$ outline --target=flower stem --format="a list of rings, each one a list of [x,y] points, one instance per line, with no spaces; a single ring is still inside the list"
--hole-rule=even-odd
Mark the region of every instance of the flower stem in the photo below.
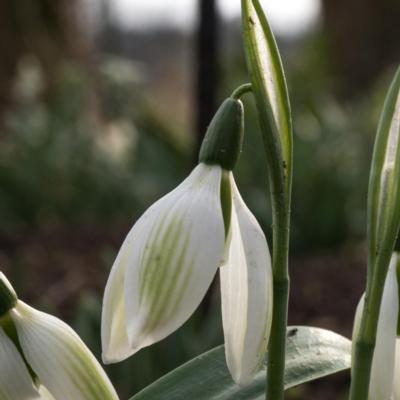
[[[273,214],[273,257],[272,261],[273,271],[273,315],[271,333],[268,351],[266,391],[266,399],[284,400],[284,379],[286,344],[286,333],[288,309],[289,289],[290,284],[288,268],[289,228],[289,217],[288,208],[285,204],[282,197],[275,194],[272,197],[274,211]]]
[[[368,400],[370,377],[374,351],[376,343],[376,339],[380,309],[382,300],[385,282],[390,260],[391,253],[390,245],[389,248],[382,251],[375,260],[374,267],[369,269],[369,271],[365,301],[359,333],[356,339],[354,358],[352,368],[352,379],[350,389],[350,400]]]
[[[350,392],[350,398],[353,400],[367,400],[368,398],[369,387],[368,383],[370,375],[374,349],[374,344],[361,341],[357,340],[354,354],[355,358],[353,366],[353,375]]]
[[[279,400],[283,399],[284,387],[284,376],[285,356],[287,315],[288,301],[289,285],[289,279],[281,280],[274,279],[274,289],[273,298],[274,304],[272,328],[269,345],[268,360],[267,388],[266,393],[266,399],[275,399]]]
[[[245,84],[244,84],[235,89],[234,91],[231,95],[232,98],[238,100],[242,97],[241,96],[247,93],[252,91],[252,87],[251,83],[247,83]]]

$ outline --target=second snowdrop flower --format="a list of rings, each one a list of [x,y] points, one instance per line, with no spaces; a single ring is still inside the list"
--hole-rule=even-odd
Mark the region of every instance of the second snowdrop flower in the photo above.
[[[124,241],[112,268],[106,287],[103,301],[102,332],[103,360],[107,362],[118,362],[130,356],[139,350],[164,338],[181,326],[193,313],[203,298],[219,267],[221,272],[222,311],[227,363],[233,378],[239,384],[248,384],[263,362],[269,338],[272,310],[272,277],[270,256],[266,239],[259,225],[241,198],[231,171],[239,158],[243,137],[243,107],[240,101],[230,98],[223,103],[210,124],[200,152],[198,167],[178,187],[151,206],[135,224]]]
[[[0,272],[0,400],[70,400],[119,400],[115,390],[105,373],[95,358],[76,333],[65,323],[51,315],[38,311],[18,299],[14,290],[2,272]]]

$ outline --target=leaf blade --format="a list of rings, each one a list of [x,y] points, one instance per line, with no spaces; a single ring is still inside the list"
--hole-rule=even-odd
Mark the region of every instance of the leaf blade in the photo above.
[[[269,157],[269,162],[276,165],[271,166],[272,172],[281,171],[281,177],[275,176],[275,180],[280,179],[288,194],[290,194],[292,163],[292,124],[289,97],[281,59],[275,39],[261,6],[258,0],[242,0],[244,44],[248,68],[259,114],[260,122]]]
[[[370,175],[368,198],[368,232],[369,264],[373,266],[377,255],[384,250],[386,258],[390,257],[400,224],[400,211],[397,205],[400,200],[400,89],[400,68],[398,68],[388,91],[380,118],[376,136]]]
[[[173,400],[181,400],[191,398],[198,400],[226,400],[230,399],[245,400],[256,400],[263,399],[265,395],[265,368],[258,374],[252,384],[243,388],[234,383],[227,370],[223,345],[199,356],[161,378],[134,396],[130,400],[164,399]],[[285,382],[286,389],[324,376],[350,368],[351,341],[335,333],[323,329],[306,327],[289,327],[287,337],[287,350]],[[308,368],[304,365],[305,360],[309,361]]]

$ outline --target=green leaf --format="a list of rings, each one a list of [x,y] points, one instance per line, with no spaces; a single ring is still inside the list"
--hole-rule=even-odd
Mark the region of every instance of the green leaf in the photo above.
[[[267,157],[272,175],[272,182],[277,190],[284,189],[288,197],[290,196],[292,167],[292,126],[288,92],[281,61],[277,46],[273,35],[261,6],[258,0],[242,0],[244,45],[249,73],[258,110],[260,122],[266,148]]]
[[[398,232],[400,224],[400,103],[400,67],[393,80],[388,92],[381,115],[376,137],[370,175],[368,199],[368,233],[369,255],[369,263],[372,267],[378,257],[385,260],[381,262],[388,265]]]
[[[130,399],[133,400],[156,400],[160,399],[177,400],[186,400],[190,399],[203,400],[260,400],[265,398],[265,367],[258,373],[252,384],[244,388],[235,384],[231,378],[225,362],[224,347],[220,346],[199,356],[161,378]],[[323,329],[308,327],[289,327],[287,333],[287,343],[285,385],[285,389],[325,376],[350,368],[351,350],[351,341],[335,333]]]

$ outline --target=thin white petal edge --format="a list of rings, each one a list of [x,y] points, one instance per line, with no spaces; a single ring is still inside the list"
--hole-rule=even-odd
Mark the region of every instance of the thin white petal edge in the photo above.
[[[396,338],[396,346],[395,367],[394,374],[393,391],[393,400],[400,400],[400,338]]]
[[[67,324],[52,316],[34,309],[21,301],[19,301],[14,309],[10,313],[16,328],[18,336],[25,358],[34,371],[40,381],[56,400],[72,399],[77,400],[117,400],[118,396],[107,376],[93,355],[79,337]]]
[[[267,242],[264,233],[255,218],[247,207],[242,199],[234,181],[232,174],[230,176],[232,196],[231,235],[227,263],[220,268],[223,326],[225,341],[225,350],[228,368],[235,382],[243,386],[251,383],[254,376],[263,364],[267,348],[272,320],[272,279],[271,260]]]
[[[369,400],[392,400],[392,396],[394,377],[394,370],[396,342],[397,320],[399,308],[398,287],[396,273],[397,254],[393,254],[385,283],[377,330],[376,345],[372,364],[369,394]],[[357,308],[353,333],[353,344],[358,333],[364,305],[365,296],[363,295]]]
[[[147,219],[146,223],[141,223],[141,234],[133,242],[126,269],[124,292],[127,330],[132,352],[135,352],[164,338],[176,330],[192,315],[204,296],[221,262],[224,246],[224,225],[220,200],[221,170],[220,166],[210,166],[200,163],[180,186],[149,209],[140,220]]]
[[[14,400],[21,399],[26,400],[35,399],[39,399],[39,394],[35,387],[34,387],[32,379],[22,358],[14,344],[1,327],[0,328],[0,400]]]
[[[132,243],[139,241],[141,237],[140,233],[144,222],[152,218],[155,213],[151,213],[147,218],[143,217],[136,223],[128,234],[122,246],[112,267],[111,272],[106,285],[103,301],[101,327],[102,357],[104,363],[111,363],[121,361],[127,358],[133,354],[128,338],[126,326],[125,309],[124,296],[123,292],[127,262],[131,251]]]
[[[43,385],[39,387],[40,399],[41,400],[56,400],[46,388]]]

